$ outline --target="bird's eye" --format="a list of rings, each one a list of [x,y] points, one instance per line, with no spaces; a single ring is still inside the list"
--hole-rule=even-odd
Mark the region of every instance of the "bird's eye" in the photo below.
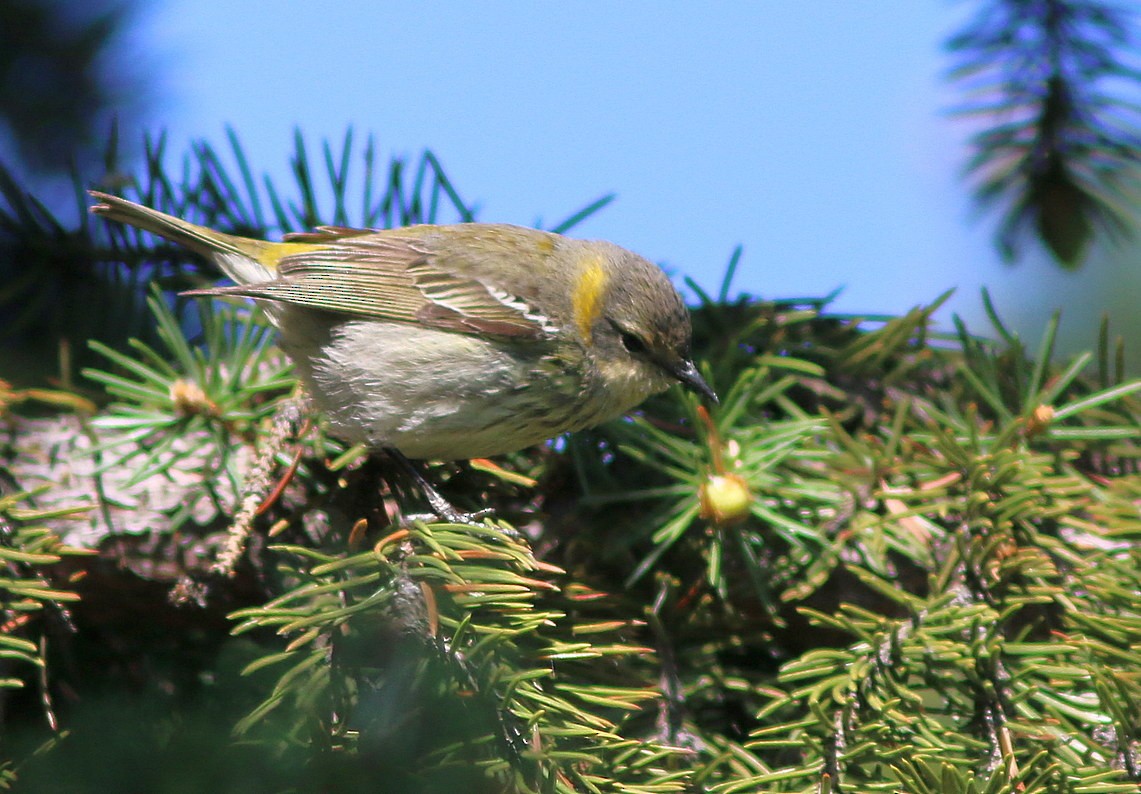
[[[620,339],[623,346],[630,354],[640,355],[646,353],[647,347],[641,338],[629,332],[620,332]]]

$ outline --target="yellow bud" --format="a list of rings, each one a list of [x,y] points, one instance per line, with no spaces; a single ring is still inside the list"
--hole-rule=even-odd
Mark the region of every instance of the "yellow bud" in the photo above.
[[[752,497],[747,484],[743,478],[734,474],[710,474],[700,488],[699,494],[702,518],[711,520],[720,525],[728,525],[741,520],[748,515],[752,501]]]
[[[1027,421],[1025,432],[1027,436],[1035,436],[1045,431],[1053,420],[1055,414],[1055,410],[1052,406],[1045,404],[1040,404],[1034,410]]]
[[[200,415],[211,417],[216,417],[220,415],[220,411],[217,405],[210,399],[199,385],[193,382],[181,378],[174,381],[169,388],[169,396],[172,402],[175,413],[181,417]]]

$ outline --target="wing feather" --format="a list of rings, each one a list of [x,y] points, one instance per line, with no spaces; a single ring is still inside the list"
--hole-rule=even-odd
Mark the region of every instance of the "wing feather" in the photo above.
[[[513,338],[542,339],[551,329],[545,319],[521,300],[486,285],[480,279],[453,272],[462,269],[464,259],[456,250],[448,250],[448,270],[439,267],[433,246],[441,243],[402,233],[323,228],[303,238],[307,248],[283,257],[278,264],[276,279],[201,292],[218,295],[240,295],[260,299],[279,301],[326,311],[397,322],[413,323],[447,330]],[[313,242],[333,241],[327,246],[312,248]]]

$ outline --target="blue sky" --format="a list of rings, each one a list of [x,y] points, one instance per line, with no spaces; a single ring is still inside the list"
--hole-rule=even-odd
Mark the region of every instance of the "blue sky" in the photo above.
[[[946,115],[956,98],[941,79],[949,64],[941,45],[976,4],[933,0],[689,3],[655,2],[369,2],[349,0],[333,4],[219,0],[167,0],[146,9],[134,39],[139,55],[155,65],[156,96],[150,124],[168,129],[176,152],[195,137],[222,143],[225,124],[234,126],[258,169],[285,176],[294,127],[339,141],[348,125],[375,136],[383,153],[415,156],[426,146],[436,153],[465,198],[479,207],[479,220],[552,224],[604,193],[616,192],[617,200],[574,232],[579,236],[611,239],[715,290],[734,245],[745,247],[735,287],[768,298],[823,295],[843,285],[836,309],[854,312],[899,312],[958,286],[952,308],[971,319],[980,317],[979,286],[988,284],[1001,307],[1034,336],[1052,307],[1109,272],[1106,256],[1096,255],[1080,274],[1062,273],[1034,249],[1016,269],[1001,264],[990,243],[993,223],[975,218],[961,174],[968,129]]]

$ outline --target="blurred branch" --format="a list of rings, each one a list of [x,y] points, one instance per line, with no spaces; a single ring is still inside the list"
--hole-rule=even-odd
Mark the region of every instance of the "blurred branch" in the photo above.
[[[1116,237],[1128,233],[1133,223],[1124,184],[1138,169],[1141,140],[1138,130],[1139,108],[1124,96],[1141,81],[1141,72],[1125,60],[1132,43],[1129,13],[1099,0],[986,0],[976,17],[946,44],[958,62],[949,75],[967,97],[957,114],[981,117],[987,126],[972,138],[974,151],[966,170],[977,183],[976,200],[982,208],[1001,207],[1003,214],[996,241],[1005,259],[1016,259],[1024,237],[1035,233],[1064,268],[1080,266],[1089,242],[1097,232]]]
[[[133,5],[123,0],[95,0],[79,3],[69,0],[6,0],[0,6],[0,144],[24,166],[23,178],[67,176],[70,168],[96,163],[109,113],[130,115],[145,95],[143,69],[136,56],[129,61],[118,55],[120,36],[131,20]]]

